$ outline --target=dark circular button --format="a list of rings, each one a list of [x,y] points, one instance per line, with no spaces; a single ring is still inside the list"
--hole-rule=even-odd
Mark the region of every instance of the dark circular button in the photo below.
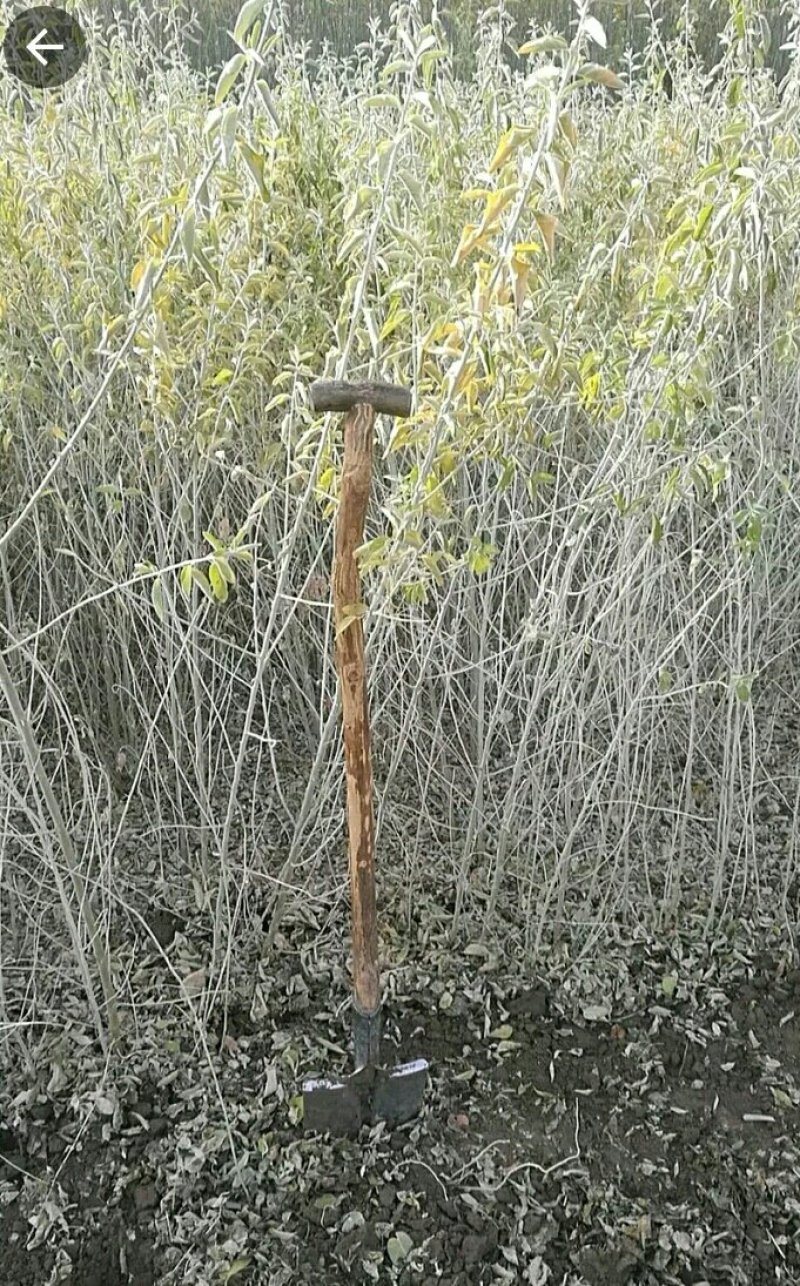
[[[3,53],[10,73],[28,86],[41,89],[55,88],[64,84],[79,70],[86,60],[88,53],[86,37],[77,20],[63,9],[47,6],[38,6],[20,12],[7,29],[3,42]]]

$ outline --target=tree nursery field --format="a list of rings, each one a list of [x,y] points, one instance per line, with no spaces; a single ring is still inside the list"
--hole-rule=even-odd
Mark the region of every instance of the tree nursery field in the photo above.
[[[246,0],[227,33],[235,52],[210,74],[195,69],[178,9],[108,19],[72,4],[58,21],[81,49],[58,85],[40,73],[49,10],[24,18],[0,5],[0,742],[0,1237],[2,1286],[277,1286],[371,1282],[426,1286],[800,1286],[800,520],[800,6],[735,0],[713,5],[720,57],[712,67],[695,55],[695,4],[667,35],[654,0],[635,15],[642,49],[624,44],[617,4],[576,0],[562,27],[519,5],[471,6],[470,57],[435,3],[392,2],[351,52],[311,46],[280,0]]]

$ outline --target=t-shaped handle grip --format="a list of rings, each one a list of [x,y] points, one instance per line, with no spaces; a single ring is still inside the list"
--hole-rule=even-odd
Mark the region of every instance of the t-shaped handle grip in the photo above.
[[[371,406],[376,412],[399,417],[410,416],[412,405],[412,392],[403,386],[382,382],[352,382],[333,380],[315,380],[310,387],[310,398],[313,411],[347,412],[357,405],[364,404]]]

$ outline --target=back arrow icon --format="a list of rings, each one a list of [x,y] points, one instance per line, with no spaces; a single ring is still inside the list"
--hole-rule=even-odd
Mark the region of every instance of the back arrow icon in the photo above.
[[[64,44],[55,44],[45,45],[40,43],[43,38],[47,35],[47,29],[43,28],[37,34],[27,45],[26,48],[43,66],[47,66],[47,60],[43,55],[43,51],[60,51],[64,49]]]

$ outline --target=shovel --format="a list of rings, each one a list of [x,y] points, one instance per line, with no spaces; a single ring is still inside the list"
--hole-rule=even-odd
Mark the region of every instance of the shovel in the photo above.
[[[383,383],[351,383],[319,380],[311,384],[310,397],[314,411],[344,411],[344,465],[335,534],[333,597],[336,638],[335,649],[341,695],[346,779],[349,866],[352,922],[354,1073],[346,1078],[309,1080],[303,1086],[304,1130],[342,1135],[355,1135],[362,1125],[382,1120],[393,1126],[412,1118],[420,1109],[428,1075],[428,1064],[423,1058],[385,1069],[380,1062],[381,1010],[376,911],[373,792],[362,617],[364,613],[356,552],[363,541],[364,524],[371,485],[374,420],[377,412],[398,416],[411,414],[411,393],[402,387]]]

